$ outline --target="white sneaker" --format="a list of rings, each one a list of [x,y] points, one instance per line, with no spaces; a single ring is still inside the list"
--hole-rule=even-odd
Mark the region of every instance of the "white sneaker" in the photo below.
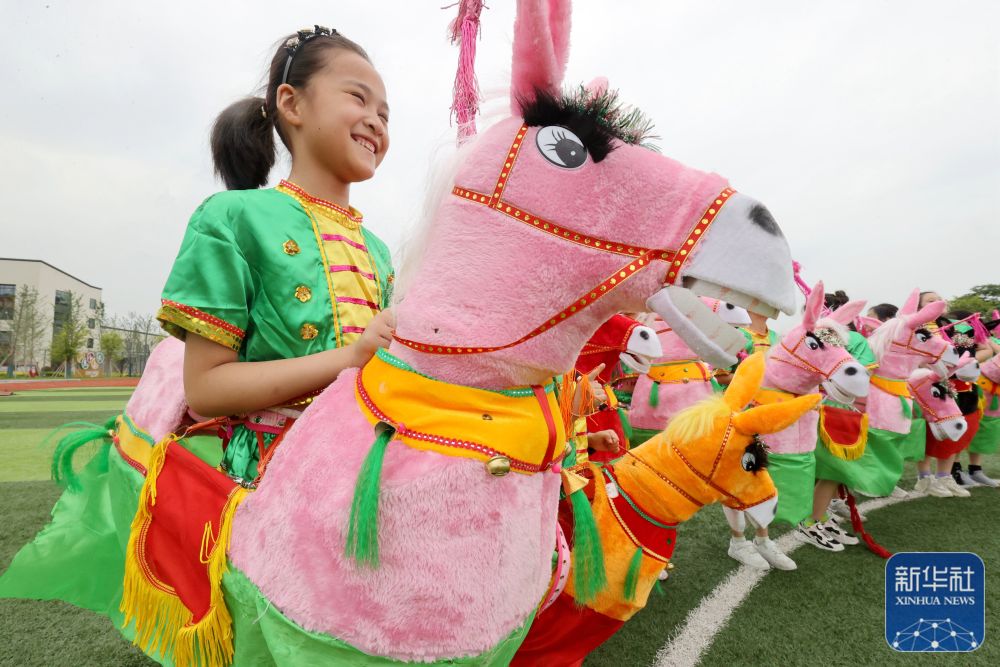
[[[942,498],[955,497],[948,486],[944,482],[944,478],[933,477],[925,478],[931,480],[931,481],[927,491],[927,495]]]
[[[819,524],[826,533],[834,540],[844,545],[856,545],[860,542],[858,538],[845,532],[834,520],[828,519],[826,522]]]
[[[947,477],[937,478],[938,483],[940,484],[950,492],[953,497],[971,497],[971,493],[966,489],[960,486],[950,474]]]
[[[958,479],[955,480],[959,485],[965,488],[979,486],[979,483],[964,470],[957,470]],[[954,479],[956,473],[952,474]]]
[[[895,498],[902,499],[908,497],[908,493],[903,489],[896,485],[891,492],[890,497]]]
[[[982,470],[978,470],[970,474],[970,477],[980,485],[996,488],[1000,486],[1000,482],[989,477]]]
[[[728,551],[728,555],[739,562],[753,568],[763,570],[769,569],[770,565],[758,552],[758,550],[753,543],[743,538],[731,538]]]
[[[831,502],[827,512],[839,523],[843,520],[850,524],[851,518],[850,508],[847,502],[838,498],[834,498]],[[859,511],[859,517],[862,522],[866,521],[868,517]]]
[[[844,551],[844,545],[833,539],[832,536],[825,531],[820,523],[816,523],[810,526],[800,523],[797,528],[796,534],[797,538],[820,549],[836,552]]]
[[[926,476],[922,477],[919,477],[913,489],[912,493],[919,495],[928,495],[934,480],[934,476]]]
[[[773,567],[780,570],[788,571],[797,570],[797,565],[792,559],[782,552],[775,542],[767,537],[763,538],[755,537],[753,543],[758,553]]]

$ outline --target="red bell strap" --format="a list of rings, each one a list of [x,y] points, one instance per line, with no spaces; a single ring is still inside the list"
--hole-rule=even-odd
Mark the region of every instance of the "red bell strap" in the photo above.
[[[499,351],[516,346],[550,329],[610,292],[637,272],[649,266],[656,260],[671,264],[663,284],[672,284],[702,237],[725,203],[736,191],[727,187],[712,202],[691,231],[679,250],[649,248],[611,241],[572,230],[529,212],[504,199],[504,191],[528,130],[528,125],[522,125],[515,136],[491,195],[456,186],[452,190],[453,195],[500,212],[510,218],[538,229],[542,232],[572,243],[610,253],[629,257],[630,261],[593,288],[582,294],[569,305],[523,336],[509,343],[495,346],[439,345],[409,340],[394,335],[394,339],[402,345],[421,352],[433,354],[476,354]]]

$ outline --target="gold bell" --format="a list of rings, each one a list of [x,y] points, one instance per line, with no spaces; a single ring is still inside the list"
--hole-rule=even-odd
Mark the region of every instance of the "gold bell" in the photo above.
[[[673,570],[675,566],[674,565],[672,562],[668,562],[666,565],[666,569],[669,570]]]
[[[510,471],[511,467],[509,458],[502,455],[496,455],[489,459],[485,465],[486,469],[492,476],[501,477],[507,475]]]

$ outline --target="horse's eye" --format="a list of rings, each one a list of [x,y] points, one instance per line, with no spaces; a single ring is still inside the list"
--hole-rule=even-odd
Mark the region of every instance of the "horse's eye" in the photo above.
[[[818,350],[821,346],[819,342],[815,337],[811,335],[806,335],[805,340],[806,344],[810,350]]]
[[[931,337],[927,334],[922,332],[917,332],[916,335],[917,339],[921,342],[925,342]]]
[[[750,472],[755,471],[757,467],[756,458],[755,454],[751,452],[747,452],[742,456],[741,463],[742,466],[745,471]]]
[[[551,163],[560,167],[570,169],[578,168],[586,162],[587,152],[583,143],[571,130],[558,126],[545,126],[540,129],[536,136],[536,145],[542,155]]]
[[[943,391],[936,387],[933,387],[931,391],[933,397],[937,399],[943,399]]]

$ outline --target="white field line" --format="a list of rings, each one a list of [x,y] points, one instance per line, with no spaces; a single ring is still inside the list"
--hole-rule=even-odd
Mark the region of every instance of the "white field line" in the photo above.
[[[689,613],[682,626],[657,654],[654,666],[659,667],[695,667],[704,653],[712,644],[716,635],[724,628],[732,614],[770,570],[760,570],[742,565],[725,579]],[[859,510],[865,513],[924,496],[911,494],[903,498],[879,498],[868,501],[858,506]],[[796,538],[794,529],[776,541],[781,550],[789,555],[805,543]],[[857,548],[865,548],[862,542]]]

